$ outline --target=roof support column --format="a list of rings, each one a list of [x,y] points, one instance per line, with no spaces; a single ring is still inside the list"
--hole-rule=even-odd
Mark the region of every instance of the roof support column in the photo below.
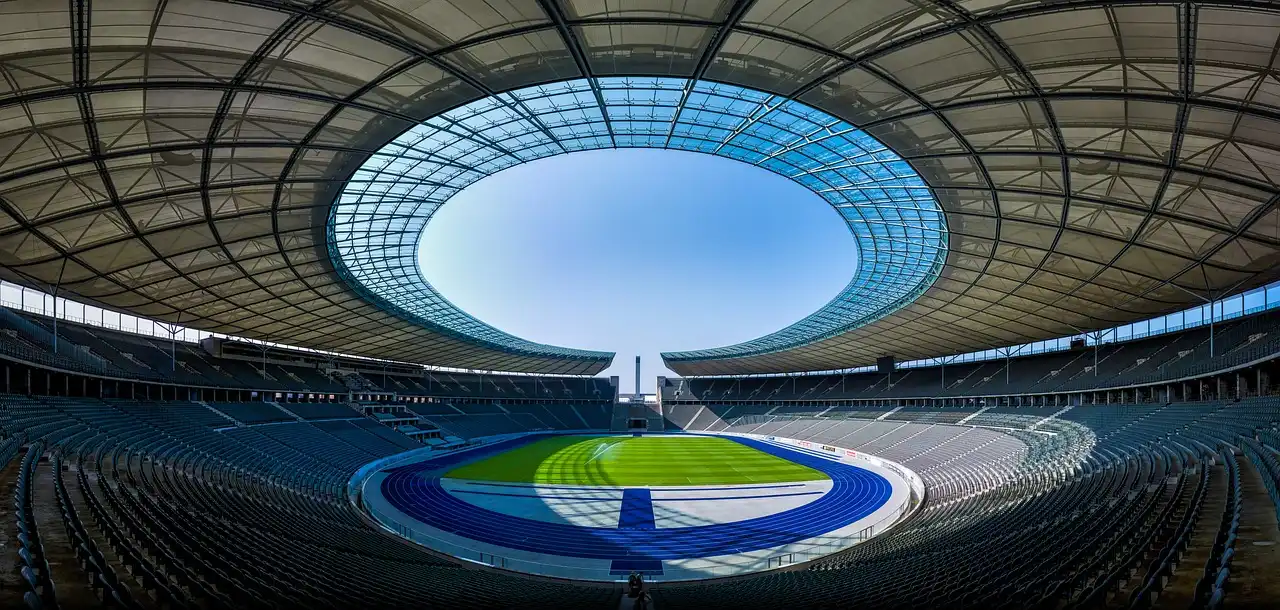
[[[1190,295],[1199,299],[1208,305],[1209,311],[1209,329],[1210,333],[1209,342],[1209,357],[1213,358],[1216,354],[1214,342],[1215,338],[1215,304],[1213,291],[1209,289],[1209,298],[1206,297],[1182,287],[1175,282],[1171,282],[1168,284]],[[1224,294],[1229,294],[1236,288],[1246,281],[1241,279],[1238,283],[1218,292],[1219,297]],[[1242,307],[1241,311],[1243,316],[1244,309],[1242,296]],[[1264,291],[1264,307],[1266,301]]]
[[[56,284],[52,287],[53,313],[53,333],[52,342],[53,352],[56,356],[58,349],[58,321],[57,300],[60,287],[66,268],[67,258],[63,257]]]

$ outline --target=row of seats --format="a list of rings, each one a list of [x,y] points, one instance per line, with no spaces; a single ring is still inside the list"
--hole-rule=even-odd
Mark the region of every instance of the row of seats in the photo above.
[[[1135,581],[1136,585],[1127,598],[1128,608],[1148,608],[1154,604],[1162,591],[1174,574],[1179,559],[1191,543],[1192,534],[1201,515],[1209,485],[1210,465],[1206,463],[1200,469],[1200,477],[1195,492],[1196,496],[1178,521],[1167,521],[1163,544],[1158,547],[1160,552],[1148,554],[1151,558],[1145,570],[1141,570]]]
[[[86,530],[76,510],[69,497],[62,475],[62,457],[56,454],[51,459],[52,474],[58,506],[66,537],[70,542],[80,567],[86,574],[90,587],[103,605],[133,610],[139,608],[130,591],[129,587],[118,579],[115,571]]]
[[[1233,403],[1197,403],[1088,406],[1071,408],[1009,408],[977,415],[977,408],[929,416],[925,410],[871,413],[867,419],[829,412],[824,415],[755,414],[738,417],[724,409],[714,420],[727,431],[783,436],[862,450],[907,464],[925,480],[929,498],[912,520],[851,550],[816,562],[809,569],[774,573],[727,583],[671,584],[655,589],[661,607],[729,608],[743,605],[809,607],[1146,607],[1159,601],[1202,518],[1215,525],[1214,552],[1203,575],[1192,569],[1199,607],[1231,600],[1226,576],[1239,515],[1240,493],[1233,452],[1259,429],[1270,429],[1280,418],[1280,398],[1264,397]],[[1222,487],[1232,499],[1221,515],[1205,513],[1210,490]],[[675,413],[678,419],[695,423],[713,409],[708,405],[697,414]]]
[[[434,396],[505,400],[512,399],[555,399],[605,401],[611,403],[614,397],[615,389],[607,378],[581,378],[490,375],[436,372],[427,372],[419,382],[425,394]]]
[[[168,574],[161,572],[157,564],[131,545],[129,535],[112,519],[110,511],[119,509],[113,498],[109,498],[113,508],[104,507],[97,495],[83,493],[91,485],[83,455],[77,455],[77,476],[75,493],[82,504],[88,507],[92,522],[110,550],[124,568],[122,575],[135,586],[147,591],[159,607],[178,608],[192,608],[192,600],[187,591],[201,589],[197,583],[185,578],[182,572]],[[72,493],[67,492],[68,506],[76,504],[71,498]],[[68,489],[63,482],[62,489]]]
[[[15,486],[16,531],[30,557],[27,606],[54,606],[60,596],[81,590],[111,604],[151,607],[378,607],[408,605],[496,608],[523,605],[580,608],[617,607],[618,591],[610,586],[534,580],[464,566],[377,531],[346,499],[345,482],[360,465],[404,448],[374,430],[394,431],[368,418],[281,422],[245,427],[209,425],[200,404],[0,396],[0,460],[8,448],[28,446]],[[1234,447],[1262,455],[1260,471],[1274,466],[1274,448],[1266,444],[1280,418],[1280,400],[1265,397],[1234,403],[1087,406],[1069,409],[1011,408],[981,414],[1000,418],[1001,426],[940,421],[925,411],[908,411],[903,419],[771,414],[723,418],[708,407],[688,415],[690,423],[712,412],[718,430],[786,436],[859,449],[903,463],[925,479],[928,500],[911,520],[878,537],[798,571],[773,572],[739,580],[655,587],[656,604],[663,608],[776,607],[956,607],[1095,606],[1120,598],[1136,605],[1157,600],[1196,523],[1222,521],[1221,552],[1215,551],[1199,580],[1205,604],[1230,598],[1229,570],[1238,495],[1221,517],[1205,513],[1206,497],[1221,481],[1220,461],[1230,466]],[[32,477],[53,476],[57,507],[67,533],[64,554],[78,558],[79,577],[53,581],[34,517]],[[545,423],[533,408],[508,413],[490,404],[469,414],[455,407],[455,419],[504,418],[513,423]],[[544,405],[544,416],[569,427],[569,414]],[[1230,494],[1239,494],[1238,474],[1229,466]],[[51,458],[51,469],[35,469],[42,455]]]
[[[1202,375],[1270,357],[1280,350],[1280,311],[1267,311],[1215,324],[1212,334],[1207,325],[1167,334],[1087,348],[993,360],[901,369],[888,374],[876,372],[735,379],[695,379],[665,378],[658,388],[665,406],[678,402],[779,401],[812,401],[846,399],[885,399],[930,397],[1001,396],[1025,394],[1045,394],[1137,385]],[[786,406],[776,412],[785,413]]]
[[[344,418],[351,418],[356,414],[352,408],[343,403],[333,402],[326,402],[304,403],[289,403],[283,406],[289,412],[305,420],[337,419]]]
[[[344,386],[313,368],[287,367],[266,363],[255,365],[243,360],[214,358],[194,344],[181,341],[166,341],[157,338],[60,321],[54,329],[53,319],[0,307],[0,350],[22,359],[32,359],[65,370],[121,378],[184,383],[197,385],[322,392],[346,392]]]
[[[56,584],[42,568],[34,520],[19,523],[33,550],[29,607],[56,607],[55,588],[61,597],[78,593],[123,607],[168,608],[400,607],[418,605],[466,608],[506,608],[516,601],[536,607],[593,608],[616,606],[620,593],[613,587],[536,581],[469,568],[438,557],[418,546],[401,543],[377,530],[346,500],[345,483],[357,467],[404,448],[373,432],[381,424],[367,419],[277,423],[246,427],[213,428],[183,416],[190,403],[143,403],[73,399],[37,399],[7,396],[0,401],[0,430],[7,442],[31,444],[25,478],[15,486],[16,500],[28,499],[24,515],[30,515],[30,481],[41,454],[50,458],[52,467],[37,476],[55,478],[58,508],[69,533],[61,554],[78,557],[75,568],[65,565]],[[10,435],[17,423],[33,422],[25,439]],[[82,577],[68,576],[67,569],[77,569]]]
[[[257,361],[211,355],[198,344],[143,335],[61,320],[54,327],[53,318],[0,306],[0,352],[14,358],[72,372],[116,378],[230,388],[244,388],[299,393],[333,394],[394,392],[409,396],[437,396],[503,400],[524,399],[596,401],[602,404],[611,404],[616,391],[608,379],[509,375],[486,375],[421,371],[421,376],[404,374],[389,375],[364,374],[351,370],[332,371],[316,367],[320,362],[281,364],[281,359]],[[309,354],[278,349],[288,360],[303,361]]]
[[[1224,462],[1230,483],[1226,508],[1221,515],[1220,524],[1209,558],[1204,567],[1200,581],[1196,589],[1195,600],[1197,605],[1212,609],[1222,608],[1225,597],[1225,587],[1230,575],[1230,566],[1235,553],[1235,544],[1240,523],[1241,511],[1243,506],[1238,463],[1234,454],[1228,453]]]
[[[14,509],[18,546],[18,568],[22,580],[27,589],[22,593],[24,603],[30,608],[57,607],[55,588],[43,540],[40,536],[34,514],[35,510],[32,498],[32,482],[35,466],[44,447],[38,442],[30,446],[21,461],[14,490]],[[6,456],[12,459],[12,454],[6,452]]]
[[[1280,520],[1280,460],[1277,452],[1280,448],[1280,434],[1273,429],[1265,429],[1258,432],[1257,440],[1251,441],[1247,439],[1243,442],[1243,453],[1263,475],[1263,480],[1269,494],[1277,503],[1277,519]]]
[[[500,406],[496,403],[427,403],[422,405],[410,404],[409,409],[421,418],[452,435],[465,439],[541,430],[610,430],[611,408],[598,404],[577,404],[505,403]]]
[[[252,402],[248,403],[218,403],[213,406],[218,410],[236,421],[246,424],[253,424],[288,421],[294,420],[291,416],[272,404],[264,402]]]

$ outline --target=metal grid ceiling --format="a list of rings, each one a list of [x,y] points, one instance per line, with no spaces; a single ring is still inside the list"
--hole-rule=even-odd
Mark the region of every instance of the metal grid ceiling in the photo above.
[[[593,373],[602,363],[485,351],[385,310],[355,292],[328,263],[325,224],[340,188],[370,153],[428,117],[501,91],[572,78],[641,75],[713,80],[793,98],[837,116],[891,147],[919,172],[948,216],[949,254],[940,277],[916,302],[866,327],[796,349],[749,357],[672,363],[685,375],[819,370],[861,365],[886,352],[909,359],[1042,339],[1149,317],[1277,278],[1280,214],[1276,208],[1280,163],[1280,86],[1275,71],[1280,13],[1272,2],[905,0],[508,0],[291,1],[131,0],[59,3],[19,0],[0,4],[0,277],[136,314],[251,338],[424,363],[516,371]]]
[[[844,121],[802,103],[731,85],[656,77],[599,77],[527,87],[485,98],[429,119],[401,135],[369,158],[348,182],[332,211],[329,240],[331,258],[340,274],[378,303],[487,348],[516,353],[604,358],[613,356],[537,344],[506,334],[466,314],[435,291],[418,269],[418,240],[434,212],[468,184],[500,170],[535,159],[582,150],[622,147],[666,148],[723,156],[773,171],[813,190],[841,214],[857,243],[860,257],[854,277],[836,298],[816,312],[778,332],[732,347],[664,356],[668,361],[736,357],[788,350],[875,321],[914,299],[934,282],[945,261],[947,240],[944,215],[925,183],[910,166],[882,144]]]

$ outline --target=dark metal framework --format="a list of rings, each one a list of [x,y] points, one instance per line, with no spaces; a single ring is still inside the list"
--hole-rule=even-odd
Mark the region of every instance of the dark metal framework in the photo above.
[[[23,0],[0,4],[0,277],[138,315],[245,337],[423,363],[498,370],[591,374],[600,364],[484,351],[386,311],[351,289],[326,260],[325,223],[338,190],[371,152],[424,119],[498,92],[565,79],[637,75],[703,79],[764,91],[819,108],[862,129],[911,162],[948,216],[949,255],[937,281],[913,303],[871,325],[793,350],[760,356],[672,363],[683,375],[825,370],[864,364],[887,352],[908,359],[975,350],[1104,328],[1178,309],[1275,279],[1280,238],[1280,83],[1275,72],[1280,13],[1272,2],[860,0],[616,0],[438,0],[402,10],[388,2],[168,1],[128,4]]]
[[[944,215],[926,184],[907,164],[878,141],[829,113],[773,95],[726,84],[651,77],[609,77],[571,80],[523,88],[476,101],[431,118],[403,133],[367,159],[346,185],[331,213],[329,239],[331,262],[354,288],[385,308],[475,344],[478,350],[608,360],[614,355],[543,345],[511,336],[461,311],[431,287],[418,266],[418,243],[435,212],[468,185],[502,169],[544,157],[584,150],[625,147],[670,149],[721,156],[769,170],[809,188],[841,215],[856,242],[859,258],[854,276],[838,295],[818,311],[778,331],[741,344],[693,352],[663,354],[667,362],[733,358],[783,352],[872,323],[915,299],[935,281],[946,259],[947,235]]]

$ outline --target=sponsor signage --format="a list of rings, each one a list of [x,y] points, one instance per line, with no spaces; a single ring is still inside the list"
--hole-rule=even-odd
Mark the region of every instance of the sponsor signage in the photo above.
[[[845,451],[845,455],[851,457],[857,457],[857,454],[858,455],[856,451],[850,449],[846,449]]]
[[[769,436],[765,437],[767,441],[772,441],[776,440],[776,437],[774,436]]]
[[[821,448],[825,451],[833,453],[839,453],[839,449],[835,447],[827,445],[822,445]]]
[[[799,442],[800,446],[807,448],[812,448],[813,444],[809,441],[801,441]]]

